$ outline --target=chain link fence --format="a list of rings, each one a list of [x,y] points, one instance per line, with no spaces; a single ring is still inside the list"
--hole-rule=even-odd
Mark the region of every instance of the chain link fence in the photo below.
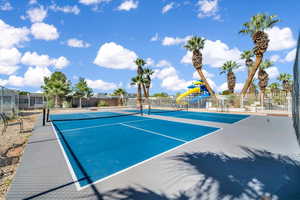
[[[5,87],[0,86],[0,111],[1,113],[5,113],[7,116],[12,117],[16,116],[19,112],[19,96],[17,91],[5,88]]]
[[[260,95],[247,95],[243,98],[239,95],[218,95],[216,99],[211,97],[201,98],[191,101],[195,96],[187,96],[179,103],[176,102],[176,97],[150,97],[149,101],[152,108],[156,108],[177,109],[181,107],[188,107],[188,109],[196,111],[205,111],[228,112],[244,112],[263,113],[286,114],[291,114],[292,110],[292,100],[290,96],[283,93],[276,95],[267,94],[264,98],[262,104],[261,101]],[[128,98],[126,101],[128,106],[137,106],[137,98]],[[142,101],[145,108],[149,107],[147,99],[143,98]]]

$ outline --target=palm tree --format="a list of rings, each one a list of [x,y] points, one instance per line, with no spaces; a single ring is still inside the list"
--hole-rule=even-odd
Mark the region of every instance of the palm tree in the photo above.
[[[127,92],[123,89],[121,88],[117,88],[119,89],[114,90],[113,95],[116,96],[120,96],[121,101],[121,105],[124,105],[124,96]]]
[[[86,80],[84,78],[80,77],[78,82],[75,86],[74,91],[75,92],[74,95],[75,96],[79,98],[79,106],[81,109],[82,105],[82,98],[88,98],[92,96],[93,94],[91,93],[93,93],[92,89],[88,87]]]
[[[236,84],[236,78],[234,73],[233,70],[239,68],[240,66],[237,62],[233,61],[228,61],[226,62],[222,65],[220,74],[228,73],[227,74],[227,79],[228,89],[230,93],[234,93],[234,89]]]
[[[139,89],[139,87],[143,89],[144,94],[145,98],[147,95],[146,88],[144,83],[143,74],[144,71],[142,67],[147,63],[143,60],[144,59],[138,58],[135,61],[136,66],[137,64],[137,76],[140,76],[141,80],[140,84],[142,85],[138,86]],[[142,98],[141,90],[138,90],[138,93],[140,92],[141,93],[136,95],[138,96],[136,97]],[[137,99],[138,103],[142,103],[142,100],[141,99]]]
[[[146,63],[143,59],[139,58],[138,57],[135,61],[135,63],[137,66],[137,75],[142,75],[143,73],[143,68],[142,68]]]
[[[259,69],[258,76],[259,82],[258,84],[260,88],[261,96],[261,105],[263,105],[263,102],[267,85],[268,85],[269,78],[268,73],[264,70],[266,69],[272,66],[273,66],[273,62],[272,62],[268,60],[265,60],[261,62]]]
[[[153,70],[149,68],[145,68],[143,74],[146,80],[147,80],[145,85],[147,94],[148,97],[150,95],[149,91],[151,86],[151,77],[154,73],[154,72]]]
[[[291,89],[292,82],[291,78],[292,80],[292,75],[287,73],[280,73],[279,77],[277,77],[277,81],[278,80],[282,82],[282,87],[286,94],[287,95],[289,91],[290,93]]]
[[[252,35],[251,36],[253,41],[255,45],[254,49],[254,53],[256,57],[256,59],[255,63],[252,68],[251,72],[248,77],[246,81],[242,90],[242,95],[244,96],[247,92],[255,74],[262,61],[263,56],[266,51],[267,50],[269,41],[268,36],[264,31],[269,28],[273,27],[279,20],[274,18],[278,17],[275,15],[268,16],[265,14],[258,14],[254,16],[252,16],[250,21],[243,24],[244,28],[244,29],[240,30],[239,33]]]
[[[269,86],[271,93],[272,97],[276,96],[278,94],[280,86],[280,84],[276,82],[272,83],[269,85]]]
[[[137,101],[141,111],[143,108],[142,103],[142,99],[141,95],[142,93],[141,88],[143,84],[144,80],[142,76],[143,75],[140,75],[136,76],[131,79],[131,83],[129,84],[134,85],[138,86],[137,87]]]
[[[186,45],[184,46],[187,50],[193,52],[192,61],[194,67],[198,73],[200,77],[200,78],[204,83],[211,96],[215,97],[215,93],[214,92],[210,86],[207,80],[202,71],[202,66],[203,68],[202,61],[202,54],[200,50],[202,50],[204,47],[205,39],[200,37],[195,36],[188,40]]]
[[[151,105],[150,99],[149,101],[150,91],[151,83],[152,79],[151,81],[151,76],[153,75],[154,71],[152,69],[148,68],[146,68],[146,70],[145,68],[143,72],[144,80],[144,84],[146,88],[146,96],[148,105],[148,109],[150,113],[151,106],[150,103]]]
[[[48,97],[54,97],[55,101],[55,107],[59,107],[58,102],[59,98],[65,97],[71,91],[70,86],[71,84],[69,80],[68,81],[64,73],[60,72],[53,72],[50,77],[45,77],[44,80],[44,85],[40,87],[44,90],[44,94]]]
[[[252,50],[245,50],[247,51],[243,51],[243,53],[241,55],[241,59],[244,59],[245,61],[245,65],[247,66],[248,76],[249,78],[249,74],[250,75],[253,63],[252,57],[253,59],[254,55],[254,54]],[[253,82],[252,82],[248,91],[250,93],[254,93],[255,91],[254,85]]]

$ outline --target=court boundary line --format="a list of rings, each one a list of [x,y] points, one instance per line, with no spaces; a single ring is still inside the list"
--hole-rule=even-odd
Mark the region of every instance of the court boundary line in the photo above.
[[[82,187],[80,185],[80,189],[77,191],[80,191],[91,186],[92,184],[95,185],[108,179],[114,176],[118,175],[138,166],[150,161],[163,155],[180,148],[184,146],[196,141],[197,140],[203,139],[203,138],[212,134],[214,134],[218,132],[219,131],[223,130],[223,128],[216,128],[218,129],[205,135],[184,143],[177,146],[161,153],[154,156],[138,163],[129,167],[119,171],[115,173],[103,178],[96,181],[90,184],[88,184]],[[213,128],[215,128],[214,126]]]
[[[86,129],[95,128],[109,126],[117,125],[121,123],[126,123],[124,122],[117,122],[119,123],[114,123],[106,124],[91,126],[83,128],[65,129],[67,130],[63,131],[60,131],[63,133],[70,132],[78,130],[82,130]],[[143,121],[154,120],[152,119],[142,119],[144,120],[139,120],[125,121],[128,122],[134,122]]]
[[[174,137],[159,133],[160,132],[156,132],[149,130],[148,130],[141,128],[130,125],[125,124],[123,123],[119,123],[122,125],[130,128],[139,130],[145,132],[150,133],[154,135],[158,135],[159,136],[168,138],[174,140],[186,143],[187,142],[189,141],[184,140]]]
[[[206,120],[194,119],[194,118],[191,120],[203,121],[216,123],[229,124],[235,124],[235,123],[248,118],[252,115],[250,115],[246,117],[237,121],[231,123],[227,122],[213,121]],[[168,115],[165,117],[183,118],[186,119],[192,119],[190,118],[185,118],[181,116],[193,115],[193,113],[184,113],[186,114],[174,115],[175,116]],[[221,118],[226,119],[236,119],[238,118],[231,117],[217,116],[209,115],[209,113],[207,117]],[[164,116],[165,115],[160,115],[158,112],[157,114],[151,114],[154,115]],[[193,112],[196,113],[198,112]],[[202,116],[205,117],[207,116]],[[190,112],[189,110],[188,112]]]
[[[67,164],[68,169],[71,175],[71,179],[72,178],[75,185],[77,191],[79,191],[81,187],[79,183],[79,180],[76,175],[68,157],[62,144],[60,138],[59,138],[56,130],[52,122],[51,121],[51,125],[53,130],[55,134],[55,136],[58,141],[58,143],[64,158]]]
[[[197,141],[213,134],[215,134],[220,131],[224,129],[222,128],[215,127],[209,126],[206,127],[210,127],[218,129],[214,131],[194,139],[190,141],[185,142],[175,147],[163,152],[149,158],[145,160],[135,164],[131,166],[114,173],[110,175],[88,184],[84,186],[80,186],[78,179],[71,164],[63,146],[62,145],[60,140],[58,136],[54,126],[51,121],[51,124],[58,141],[59,141],[59,145],[65,159],[72,178],[75,183],[76,190],[79,191],[80,191],[91,186],[91,185],[95,185],[108,179],[114,176],[118,175],[138,166],[150,161],[163,155],[180,148],[193,142]],[[179,123],[185,123],[183,122],[176,122]],[[196,125],[199,126],[204,126],[202,125]],[[157,119],[160,120],[164,120],[162,119]]]

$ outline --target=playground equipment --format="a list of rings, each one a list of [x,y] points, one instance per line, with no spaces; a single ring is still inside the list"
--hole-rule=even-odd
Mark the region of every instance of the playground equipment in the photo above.
[[[194,94],[199,94],[197,95],[188,102],[190,103],[194,103],[201,99],[211,96],[210,95],[208,91],[203,82],[204,81],[199,80],[194,82],[193,81],[192,85],[188,86],[188,88],[189,90],[182,94],[177,97],[176,102],[176,103],[181,104],[183,103],[183,99],[188,96]]]

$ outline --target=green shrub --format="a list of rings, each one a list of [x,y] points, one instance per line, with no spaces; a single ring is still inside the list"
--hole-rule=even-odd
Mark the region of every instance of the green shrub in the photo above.
[[[62,103],[63,108],[70,108],[71,107],[71,103],[67,101],[63,101],[63,105]]]
[[[228,90],[224,90],[222,93],[222,95],[230,95],[232,93]]]
[[[47,107],[48,108],[54,108],[55,104],[55,102],[53,98],[48,98]]]
[[[109,106],[107,102],[103,100],[101,100],[97,103],[97,107],[100,107]]]

